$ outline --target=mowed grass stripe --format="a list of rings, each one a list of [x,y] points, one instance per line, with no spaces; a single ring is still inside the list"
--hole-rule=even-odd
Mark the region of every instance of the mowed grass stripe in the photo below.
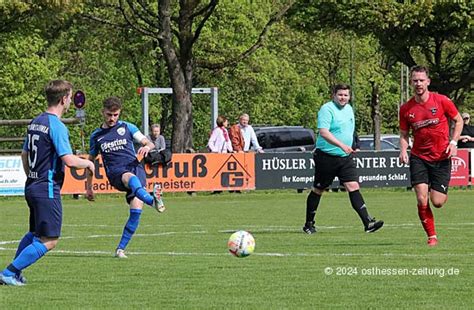
[[[386,226],[375,234],[366,234],[348,200],[347,193],[328,193],[324,195],[316,217],[320,232],[313,236],[304,235],[300,230],[304,220],[306,195],[288,191],[214,195],[198,194],[197,198],[182,194],[165,195],[168,210],[162,215],[149,208],[145,209],[136,235],[129,245],[129,260],[116,260],[112,256],[129,213],[122,196],[98,196],[95,203],[65,198],[63,237],[55,250],[24,272],[30,283],[22,288],[0,287],[0,308],[67,309],[89,308],[94,309],[128,308],[133,309],[258,309],[375,308],[429,308],[470,309],[472,305],[472,286],[474,273],[472,268],[474,215],[469,204],[474,194],[472,190],[451,190],[447,206],[434,212],[441,244],[435,248],[428,248],[421,226],[418,222],[414,193],[390,190],[362,190],[371,214],[385,221]],[[28,211],[23,198],[7,198],[0,208],[0,241],[20,240],[27,228]],[[231,232],[238,229],[250,230],[257,241],[255,254],[242,260],[227,254],[226,242]],[[396,268],[412,270],[446,270],[446,275],[362,275],[362,271],[376,268]],[[6,250],[0,250],[0,268],[10,263],[17,242],[0,245]],[[325,268],[358,269],[358,274],[325,275]],[[447,275],[449,267],[460,270],[459,275]]]

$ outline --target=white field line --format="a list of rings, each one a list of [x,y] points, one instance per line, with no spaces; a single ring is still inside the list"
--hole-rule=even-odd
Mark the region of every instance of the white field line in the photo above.
[[[281,257],[336,257],[359,256],[366,256],[366,253],[261,253],[257,252],[252,255],[258,256]],[[180,252],[148,252],[127,252],[127,254],[134,255],[163,256],[219,256],[230,255],[224,251],[222,253]],[[376,254],[374,253],[370,255],[385,257],[426,257],[430,256],[437,257],[470,257],[474,256],[474,253],[466,253],[458,254],[444,253],[422,254],[396,253],[382,253]],[[60,250],[53,250],[51,254],[58,253],[82,255],[103,255],[108,256],[113,255],[113,252],[105,251],[82,251]],[[133,236],[142,237],[164,236],[180,234],[204,234],[209,233],[206,231],[190,231],[186,232],[168,232],[148,234],[136,234]],[[69,236],[61,237],[61,239],[76,239],[101,238],[120,237],[120,234],[105,234],[101,235],[95,234],[96,235],[82,236]],[[11,240],[9,241],[0,241],[0,245],[17,244],[20,240]],[[282,228],[264,228],[260,227],[260,231],[278,231]],[[10,248],[0,247],[0,251],[16,251],[16,247]],[[222,230],[221,232],[233,232],[236,230]],[[285,229],[290,229],[294,230],[294,227],[285,227]],[[461,223],[467,225],[471,225],[474,223]]]
[[[300,227],[296,228],[293,226],[267,226],[267,227],[248,225],[243,225],[241,226],[254,232],[262,231],[266,232],[277,231],[300,231],[301,229]],[[411,223],[389,224],[385,223],[383,227],[386,228],[402,228],[421,227],[421,223]],[[436,226],[448,227],[448,229],[462,229],[458,226],[473,226],[474,223],[448,223],[444,224],[440,223],[436,223]],[[322,230],[337,229],[356,229],[362,226],[326,226],[316,225],[317,228]],[[228,229],[226,230],[220,230],[217,232],[226,233],[231,233],[236,231],[236,229]]]
[[[275,230],[275,231],[286,230],[300,230],[300,227],[295,228],[295,226],[271,225],[265,226],[248,224],[243,224],[242,227],[250,228],[258,230],[266,231],[270,231]],[[116,225],[96,224],[63,224],[62,227],[87,227],[110,228],[114,228],[118,227],[123,228],[123,224]],[[399,223],[395,224],[385,223],[384,228],[390,227],[391,228],[417,227],[420,226],[420,222],[415,222],[411,223]],[[450,227],[450,229],[457,229],[456,226],[473,226],[474,224],[469,222],[462,223],[436,223],[436,226]],[[182,227],[182,224],[145,224],[140,224],[140,228],[147,227],[161,228],[172,227]],[[316,224],[317,228],[326,229],[337,229],[360,228],[361,225],[333,226],[325,226],[317,225]],[[207,225],[193,224],[191,225],[187,225],[188,227],[201,228],[216,227],[212,225]],[[226,230],[218,230],[218,232],[232,232],[237,230],[235,229],[230,229]],[[13,226],[24,226],[24,224],[13,224]]]
[[[162,236],[180,234],[205,234],[208,232],[206,231],[193,231],[189,232],[164,232],[160,233],[144,234],[134,234],[134,237],[147,237]],[[61,235],[60,240],[69,239],[79,239],[100,238],[114,238],[123,236],[120,234],[95,234],[97,235],[81,236],[62,236]],[[10,240],[8,241],[0,241],[0,245],[11,244],[16,244],[20,242],[20,240]]]
[[[279,257],[353,257],[366,256],[366,253],[260,253],[258,252],[251,255],[254,256]],[[161,256],[226,256],[230,254],[225,251],[218,253],[187,252],[186,252],[127,252],[127,255]],[[400,253],[380,253],[378,254],[372,253],[371,256],[384,257],[457,257],[470,257],[474,256],[474,253],[453,254],[449,253],[418,254]],[[48,255],[55,255],[55,253],[62,254],[86,255],[109,256],[113,256],[114,252],[110,251],[81,251],[59,250],[54,250]],[[17,248],[6,248],[0,247],[0,251],[15,251]]]
[[[253,225],[241,225],[246,229],[251,228],[253,233],[264,232],[282,232],[280,231],[296,232],[300,232],[300,227],[295,228],[295,226],[267,226],[265,227]],[[138,233],[133,236],[140,237],[145,237],[162,236],[178,234],[202,234],[209,233],[206,231],[192,231],[190,232],[167,232],[148,234],[142,234]],[[112,238],[121,237],[121,234],[94,234],[96,235],[82,236],[60,236],[61,240],[67,239],[92,238]],[[417,223],[403,223],[401,224],[385,224],[384,228],[390,227],[391,228],[400,228],[418,226],[421,224]],[[458,226],[472,226],[474,223],[468,222],[464,223],[435,224],[438,226],[445,226],[450,228],[448,229],[458,229]],[[340,229],[357,228],[360,226],[317,226],[320,230],[331,229]],[[70,226],[99,227],[118,227],[114,225],[72,225]],[[0,245],[11,244],[16,244],[21,240],[10,240],[8,241],[0,241]],[[218,230],[219,233],[232,233],[240,229],[228,229],[226,230]],[[153,227],[175,226],[179,226],[177,225],[159,225]],[[196,227],[203,228],[202,225],[190,225]],[[154,226],[152,225],[143,225],[140,227],[147,226]]]

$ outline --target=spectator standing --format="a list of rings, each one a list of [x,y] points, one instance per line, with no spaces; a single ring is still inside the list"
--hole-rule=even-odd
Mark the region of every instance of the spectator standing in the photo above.
[[[229,131],[229,136],[231,140],[231,144],[234,151],[239,153],[244,152],[244,148],[245,144],[244,140],[239,123],[232,125]]]
[[[259,144],[255,132],[253,128],[249,123],[249,115],[244,113],[239,118],[239,123],[231,127],[231,134],[232,146],[234,151],[241,152],[248,152],[251,148],[257,152],[262,153],[264,152],[262,147]],[[240,129],[240,136],[238,133]]]
[[[458,148],[474,148],[474,126],[470,125],[470,116],[469,114],[465,112],[466,113],[462,113],[463,123],[464,121],[463,127],[460,138],[458,142]]]
[[[223,116],[218,116],[216,120],[217,126],[213,130],[210,137],[208,142],[208,146],[209,150],[213,153],[232,153],[233,150],[229,134],[227,130],[228,122],[227,118]]]

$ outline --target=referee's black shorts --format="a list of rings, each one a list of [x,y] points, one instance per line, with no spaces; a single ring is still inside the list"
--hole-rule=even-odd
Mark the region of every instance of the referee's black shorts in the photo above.
[[[352,155],[341,157],[328,154],[318,149],[317,148],[313,155],[315,166],[314,180],[313,187],[320,189],[324,189],[330,186],[336,176],[337,176],[341,184],[353,181],[358,181],[358,176],[355,163]]]

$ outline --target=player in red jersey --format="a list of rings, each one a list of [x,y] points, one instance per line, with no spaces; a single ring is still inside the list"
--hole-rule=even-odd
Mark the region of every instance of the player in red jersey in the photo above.
[[[434,222],[433,214],[429,205],[429,199],[434,207],[440,208],[446,203],[449,182],[451,175],[451,156],[457,155],[457,144],[463,125],[463,121],[457,109],[452,101],[444,95],[431,92],[427,89],[430,84],[428,68],[421,66],[416,66],[411,69],[411,84],[415,93],[409,101],[402,105],[399,112],[400,125],[400,158],[402,162],[410,164],[411,183],[415,191],[417,200],[418,214],[424,229],[427,234],[429,246],[436,246],[438,242]],[[407,151],[409,143],[409,133],[411,129],[414,141],[409,158]],[[450,119],[456,123],[450,141],[449,124]]]

